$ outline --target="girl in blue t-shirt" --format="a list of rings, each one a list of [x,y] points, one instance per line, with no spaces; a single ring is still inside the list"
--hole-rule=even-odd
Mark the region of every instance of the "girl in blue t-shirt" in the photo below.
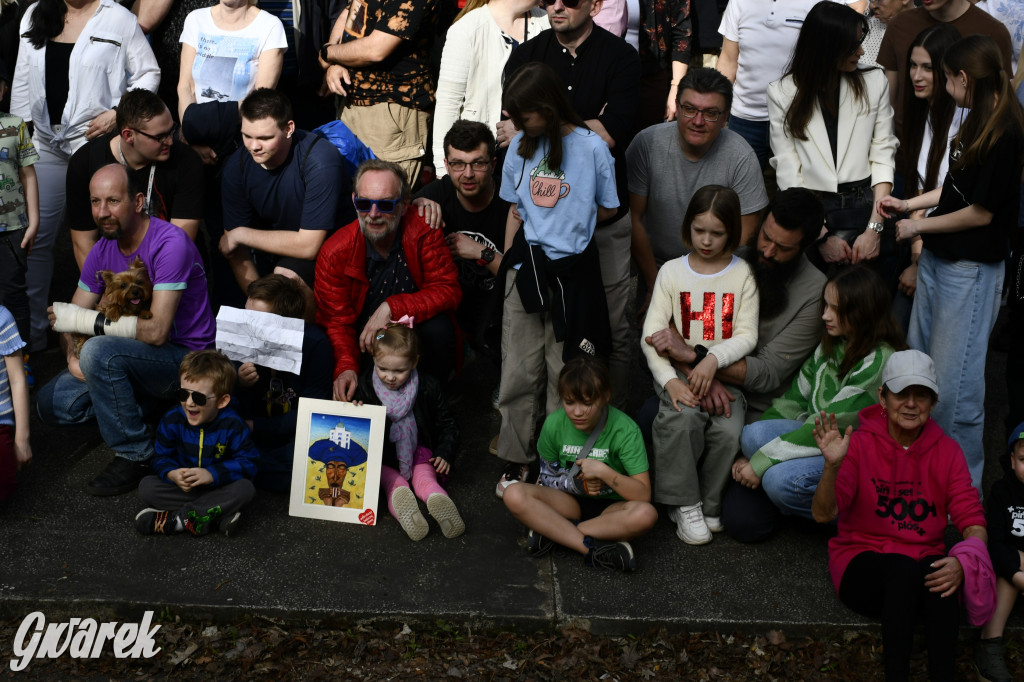
[[[597,222],[614,216],[618,203],[613,160],[605,140],[590,130],[568,102],[560,79],[548,65],[532,61],[517,69],[504,84],[503,107],[520,133],[511,140],[503,168],[501,198],[512,203],[507,222],[503,263],[505,292],[502,327],[502,372],[498,404],[503,421],[497,441],[497,455],[508,463],[495,491],[500,498],[508,484],[526,478],[533,455],[529,448],[539,410],[536,393],[547,385],[547,413],[557,409],[556,378],[565,358],[579,352],[607,354],[610,349],[609,323],[596,249],[591,244]]]
[[[545,555],[556,542],[583,555],[587,566],[600,566],[625,571],[635,570],[635,558],[628,540],[647,533],[657,521],[657,512],[651,504],[651,484],[645,447],[639,427],[627,416],[609,404],[611,393],[607,370],[600,360],[584,355],[565,363],[556,384],[563,406],[546,417],[537,446],[540,456],[540,479],[538,484],[518,482],[504,490],[503,501],[510,512],[529,529],[527,550],[535,556]]]

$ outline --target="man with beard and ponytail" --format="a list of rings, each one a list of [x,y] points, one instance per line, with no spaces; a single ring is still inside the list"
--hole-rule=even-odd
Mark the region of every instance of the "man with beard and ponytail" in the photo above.
[[[441,230],[431,229],[410,205],[410,187],[404,171],[395,163],[374,159],[361,163],[354,177],[352,199],[358,219],[340,229],[323,244],[316,262],[314,291],[317,308],[317,323],[326,329],[335,354],[333,399],[350,401],[357,386],[362,359],[366,361],[376,333],[389,322],[409,318],[417,332],[422,352],[419,369],[446,383],[455,364],[456,332],[451,316],[462,297],[455,265]]]
[[[819,343],[821,334],[820,301],[826,278],[805,256],[805,251],[815,244],[824,220],[824,206],[810,191],[802,188],[791,188],[777,193],[758,232],[738,254],[746,260],[753,271],[759,292],[758,341],[751,355],[719,370],[706,397],[701,402],[701,407],[713,415],[730,414],[731,395],[721,384],[726,383],[741,387],[747,400],[746,424],[756,421],[776,397],[787,389],[804,361]],[[752,541],[766,536],[771,529],[763,527],[769,517],[773,526],[775,514],[746,514],[747,507],[736,496],[758,493],[775,509],[761,490],[753,491],[731,482],[723,502],[723,523],[730,534],[740,541]],[[696,359],[697,352],[677,334],[647,337],[647,341],[680,367],[687,366]],[[639,423],[644,426],[651,423],[658,398],[654,398],[642,407]]]
[[[38,392],[36,400],[39,416],[49,425],[82,424],[95,418],[104,441],[114,452],[114,458],[86,488],[93,495],[118,495],[135,489],[140,479],[151,472],[148,463],[154,454],[153,438],[145,420],[144,406],[163,408],[164,401],[175,400],[181,360],[190,351],[213,347],[216,328],[207,293],[207,281],[201,256],[185,230],[145,213],[145,190],[133,185],[125,166],[115,163],[98,169],[88,184],[93,217],[102,237],[86,255],[77,289],[69,303],[53,303],[49,317],[54,330],[61,333],[68,367]],[[124,315],[115,321],[94,309],[103,297],[115,302],[116,294],[107,291],[102,272],[123,273],[138,261],[142,261],[153,290],[149,317]],[[76,357],[71,333],[89,336]]]

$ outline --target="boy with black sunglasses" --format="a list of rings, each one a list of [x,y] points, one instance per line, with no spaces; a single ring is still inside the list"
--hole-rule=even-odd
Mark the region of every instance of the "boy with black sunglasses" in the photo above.
[[[252,442],[248,426],[229,405],[236,378],[235,368],[227,357],[215,350],[200,350],[186,354],[180,366],[179,405],[164,416],[158,428],[155,443],[156,455],[151,465],[156,475],[147,476],[139,484],[139,495],[148,506],[135,517],[136,529],[142,534],[168,534],[185,531],[195,535],[204,535],[216,529],[230,536],[240,519],[240,509],[252,499],[254,488],[251,480],[255,475],[259,454]]]

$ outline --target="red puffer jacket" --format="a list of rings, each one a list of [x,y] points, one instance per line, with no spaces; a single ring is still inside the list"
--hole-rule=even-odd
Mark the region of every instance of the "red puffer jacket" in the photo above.
[[[325,329],[333,347],[335,356],[334,379],[347,370],[359,372],[359,335],[362,330],[354,327],[364,304],[370,286],[366,272],[366,242],[357,220],[340,229],[323,244],[317,259],[314,291],[317,307],[317,323]],[[456,310],[462,294],[457,277],[457,270],[440,229],[431,229],[418,215],[416,209],[411,207],[402,219],[401,236],[402,246],[411,275],[418,290],[414,293],[398,294],[387,299],[394,320],[408,314],[420,323],[440,313]]]

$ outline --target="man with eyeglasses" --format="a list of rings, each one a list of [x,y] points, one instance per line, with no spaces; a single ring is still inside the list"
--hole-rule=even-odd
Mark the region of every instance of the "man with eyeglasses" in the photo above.
[[[630,223],[628,214],[625,151],[637,130],[637,114],[642,69],[639,54],[622,39],[594,23],[594,18],[602,9],[602,0],[541,0],[552,28],[525,42],[511,54],[504,70],[506,79],[526,62],[537,61],[547,64],[558,74],[564,84],[567,98],[589,128],[607,143],[615,161],[616,181],[619,206],[614,216],[598,223],[595,238],[598,248],[612,334],[612,348],[608,363],[612,387],[612,404],[622,408],[628,394],[630,365],[635,351],[633,327],[626,313],[630,297]],[[498,123],[498,143],[505,148],[517,132],[510,120]]]
[[[285,95],[273,89],[259,88],[247,96],[240,105],[243,148],[236,151],[225,161],[222,177],[222,200],[224,211],[224,231],[218,246],[229,262],[242,293],[253,281],[272,272],[288,276],[301,284],[307,300],[307,319],[312,317],[314,268],[317,255],[328,235],[355,218],[351,204],[343,199],[350,193],[349,177],[338,150],[327,140],[313,133],[296,129],[291,104]]]
[[[421,347],[418,368],[446,384],[454,367],[457,338],[450,314],[457,309],[461,296],[456,269],[440,229],[432,229],[410,206],[410,186],[403,169],[396,163],[374,159],[362,162],[355,174],[351,199],[359,217],[340,229],[325,242],[315,265],[316,322],[325,329],[334,350],[335,359],[333,399],[350,402],[356,388],[360,371],[373,371],[368,355],[378,331],[391,322],[402,320],[415,326]]]
[[[103,237],[88,253],[71,303],[54,303],[48,314],[54,331],[61,332],[68,367],[36,393],[37,414],[49,425],[74,425],[96,420],[102,437],[115,456],[87,486],[87,493],[100,496],[119,495],[135,489],[139,480],[150,472],[149,461],[154,455],[153,439],[145,420],[146,411],[161,408],[165,401],[175,399],[180,362],[189,351],[212,348],[217,327],[209,303],[205,270],[197,248],[182,229],[144,212],[146,185],[133,183],[125,166],[115,163],[99,168],[89,183],[91,214]],[[107,291],[100,271],[124,272],[138,259],[142,260],[153,286],[149,318],[124,315],[114,322],[94,309]],[[71,333],[89,335],[76,358]]]
[[[458,269],[463,296],[456,316],[466,338],[478,351],[482,350],[496,360],[500,357],[500,315],[489,315],[495,288],[495,277],[501,264],[505,225],[510,204],[499,196],[493,174],[496,166],[495,139],[487,125],[475,121],[457,120],[443,139],[446,175],[424,187],[415,195],[436,201],[440,206],[446,243]]]
[[[647,295],[638,312],[645,311],[660,265],[685,253],[679,225],[694,193],[703,186],[715,184],[732,188],[739,195],[743,225],[743,244],[757,231],[761,210],[769,203],[759,164],[752,148],[742,137],[726,128],[732,99],[732,84],[718,71],[708,68],[690,69],[680,82],[676,121],[652,126],[638,133],[626,153],[628,171],[633,257],[637,264]]]
[[[121,163],[146,194],[146,208],[149,214],[178,226],[194,241],[203,215],[204,186],[202,164],[197,154],[187,145],[176,139],[177,128],[167,107],[157,94],[145,89],[137,89],[124,94],[116,109],[116,132],[100,136],[88,142],[74,153],[69,162],[66,179],[66,223],[70,229],[77,266],[81,269],[87,255],[100,236],[92,217],[89,198],[89,182],[95,172],[109,163]]]

